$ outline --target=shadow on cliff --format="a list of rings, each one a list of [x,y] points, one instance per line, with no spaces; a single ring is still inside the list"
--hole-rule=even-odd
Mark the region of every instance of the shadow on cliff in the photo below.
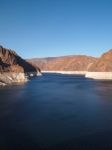
[[[10,65],[3,62],[2,61],[0,57],[0,69],[1,73],[3,71],[9,71],[9,69]]]
[[[30,72],[37,72],[38,68],[37,68],[31,64],[29,63],[25,60],[18,56],[16,56],[16,63],[23,68],[25,73]]]
[[[22,72],[26,73],[31,72],[35,72],[39,71],[40,73],[40,69],[36,66],[29,62],[28,62],[20,57],[16,52],[9,49],[3,48],[1,45],[0,48],[0,71],[5,72],[3,71],[8,72],[9,72],[13,70],[13,72]]]

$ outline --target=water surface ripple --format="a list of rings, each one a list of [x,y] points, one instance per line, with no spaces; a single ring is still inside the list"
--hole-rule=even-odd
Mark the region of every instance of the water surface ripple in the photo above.
[[[112,150],[112,86],[112,81],[98,81],[87,79],[83,77],[70,75],[49,74],[45,74],[41,77],[38,77],[23,85],[9,86],[0,88],[0,150],[101,150]]]

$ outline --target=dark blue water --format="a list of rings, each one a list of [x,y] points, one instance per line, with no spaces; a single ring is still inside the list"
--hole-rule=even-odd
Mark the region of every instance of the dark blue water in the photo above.
[[[0,88],[0,150],[98,150],[102,149],[108,150],[112,150],[112,81],[98,81],[87,79],[83,77],[68,75],[44,74],[42,77],[36,78],[27,83],[23,85],[9,86]]]

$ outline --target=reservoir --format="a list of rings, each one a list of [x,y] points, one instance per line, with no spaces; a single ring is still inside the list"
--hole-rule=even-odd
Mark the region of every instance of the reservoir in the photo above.
[[[30,81],[24,84],[11,86],[0,87],[0,150],[101,150],[112,150],[112,81],[104,81],[88,79],[82,76],[69,75],[53,74],[47,73],[42,75],[44,76],[34,78]]]

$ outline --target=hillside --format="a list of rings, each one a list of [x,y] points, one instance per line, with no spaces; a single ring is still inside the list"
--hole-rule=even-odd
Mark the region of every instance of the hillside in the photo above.
[[[105,53],[92,65],[91,66],[89,69],[89,71],[94,72],[112,72],[112,50],[109,50],[109,51]]]
[[[40,69],[32,64],[21,58],[15,51],[9,49],[3,48],[5,47],[0,46],[0,84],[4,83],[5,84],[9,84],[15,82],[22,82],[26,81],[28,77],[38,74],[40,71]]]
[[[97,58],[92,57],[83,55],[75,55],[73,56],[67,56],[59,57],[43,58],[38,58],[27,60],[30,62],[32,62],[40,67],[40,69],[44,71],[44,70],[51,71],[87,71],[90,66],[97,61]]]

